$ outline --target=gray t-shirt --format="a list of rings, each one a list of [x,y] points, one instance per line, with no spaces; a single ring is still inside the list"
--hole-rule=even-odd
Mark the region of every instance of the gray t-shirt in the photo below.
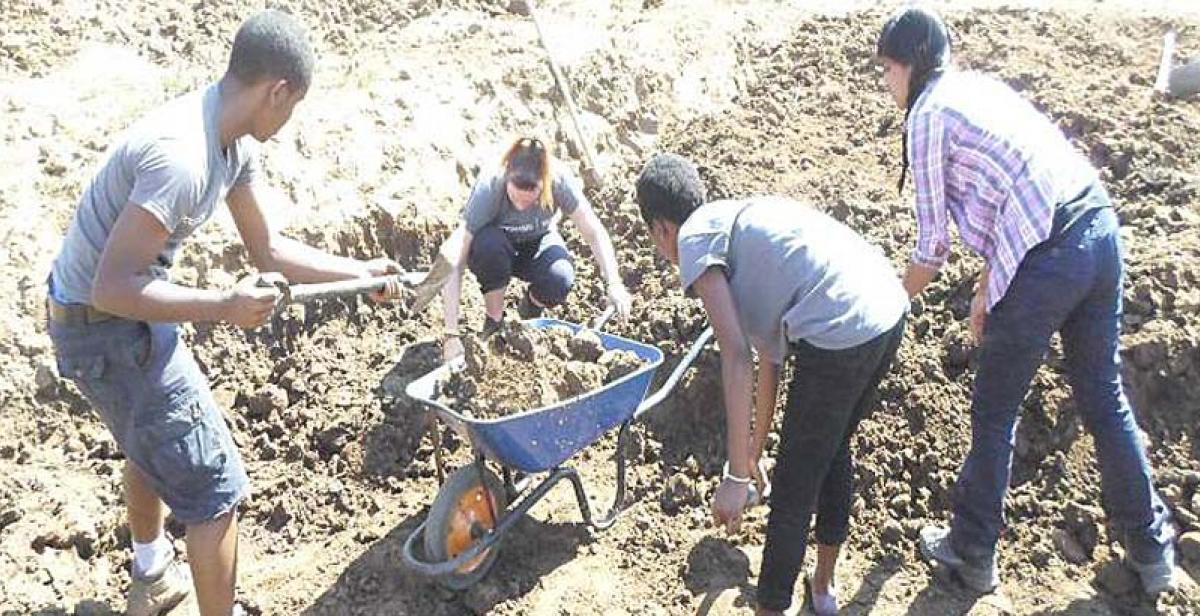
[[[60,302],[90,304],[94,279],[100,257],[115,221],[127,204],[133,203],[151,213],[169,232],[168,240],[150,272],[163,280],[182,241],[209,219],[218,203],[223,201],[233,186],[253,182],[258,172],[258,143],[248,136],[238,139],[223,153],[217,125],[220,106],[220,93],[218,83],[169,102],[134,124],[108,152],[106,161],[83,193],[52,270],[54,296]]]
[[[523,211],[514,207],[508,196],[505,184],[505,173],[502,169],[481,173],[474,187],[462,214],[468,232],[474,235],[489,224],[499,227],[513,241],[522,242],[538,238],[556,226],[559,218],[558,211],[571,215],[580,204],[586,202],[581,183],[570,173],[560,168],[554,168],[552,192],[554,211],[549,211],[537,204]]]
[[[725,271],[742,328],[757,352],[780,364],[787,354],[788,343],[802,340],[822,349],[837,350],[860,345],[893,328],[908,308],[908,298],[892,266],[881,250],[841,223],[819,211],[795,201],[778,197],[759,197],[741,200],[714,201],[696,209],[680,228],[678,238],[680,276],[687,291],[709,266],[721,266]]]

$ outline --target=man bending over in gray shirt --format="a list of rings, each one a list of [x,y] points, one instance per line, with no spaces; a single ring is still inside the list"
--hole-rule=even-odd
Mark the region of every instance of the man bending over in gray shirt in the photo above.
[[[762,566],[758,582],[758,614],[780,614],[787,610],[804,556],[812,514],[816,510],[817,567],[811,586],[814,612],[829,615],[837,611],[833,574],[838,552],[847,535],[852,494],[851,438],[860,420],[874,408],[877,386],[890,368],[901,339],[909,301],[893,268],[881,251],[839,221],[800,203],[776,196],[705,202],[705,190],[694,164],[680,156],[658,154],[645,165],[636,185],[638,205],[659,254],[677,266],[684,290],[700,296],[719,343],[727,430],[727,468],[713,499],[714,517],[732,533],[738,528],[753,480],[765,491],[759,463],[776,402],[780,367],[790,355],[795,365],[781,430]],[[755,383],[752,349],[758,353],[758,375]]]

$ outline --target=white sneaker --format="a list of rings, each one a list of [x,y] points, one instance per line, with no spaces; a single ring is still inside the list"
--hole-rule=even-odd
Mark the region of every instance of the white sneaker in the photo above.
[[[172,560],[161,573],[153,577],[142,577],[134,574],[129,591],[127,609],[128,616],[158,616],[171,610],[186,598],[191,591],[193,585],[190,571],[187,566],[177,560]]]
[[[815,590],[810,576],[806,576],[805,582],[809,597],[812,610],[817,616],[835,616],[838,612],[838,608],[837,591],[835,586],[831,585],[828,593],[819,593]]]

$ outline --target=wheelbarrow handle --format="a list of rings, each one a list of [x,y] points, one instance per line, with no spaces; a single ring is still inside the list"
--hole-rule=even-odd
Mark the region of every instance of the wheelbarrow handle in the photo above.
[[[671,392],[681,379],[683,375],[691,365],[704,347],[712,339],[714,329],[710,326],[703,331],[691,345],[688,351],[676,366],[668,378],[656,392],[642,401],[639,405],[633,416],[635,420],[649,410],[663,401]]]
[[[592,330],[601,331],[604,326],[616,313],[616,308],[613,306],[608,306],[594,321],[591,327]]]

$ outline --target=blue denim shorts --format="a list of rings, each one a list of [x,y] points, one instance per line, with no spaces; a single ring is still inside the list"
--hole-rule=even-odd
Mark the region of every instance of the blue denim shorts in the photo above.
[[[109,429],[125,456],[149,477],[153,489],[184,525],[212,520],[235,508],[248,495],[249,481],[231,435],[204,376],[191,353],[182,340],[177,325],[116,319],[94,324],[68,326],[51,320],[48,331],[54,344],[59,374],[75,383]]]

